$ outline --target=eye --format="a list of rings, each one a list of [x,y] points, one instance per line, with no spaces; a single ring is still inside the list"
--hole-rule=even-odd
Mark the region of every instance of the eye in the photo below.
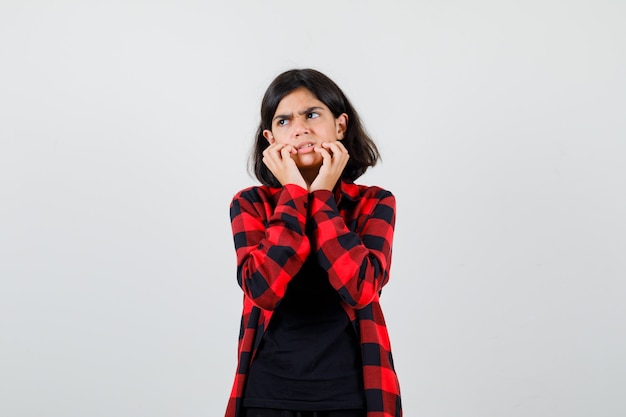
[[[282,126],[286,126],[284,125],[288,124],[288,120],[286,119],[280,119],[277,121],[277,125]]]
[[[317,112],[313,112],[315,111],[308,113],[307,116],[308,119],[311,119],[320,117],[320,114]]]

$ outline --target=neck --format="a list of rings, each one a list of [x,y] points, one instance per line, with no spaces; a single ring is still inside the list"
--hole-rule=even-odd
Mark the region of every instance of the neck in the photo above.
[[[301,173],[305,181],[309,187],[313,182],[315,180],[319,173],[319,168],[314,168],[306,170],[301,170]]]

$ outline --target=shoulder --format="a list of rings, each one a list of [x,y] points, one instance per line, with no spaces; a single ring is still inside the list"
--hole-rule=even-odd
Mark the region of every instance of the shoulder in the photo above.
[[[281,200],[281,194],[285,200],[289,198],[289,193],[285,194],[285,187],[278,188],[262,185],[258,186],[252,186],[244,189],[238,192],[234,195],[230,205],[230,212],[231,220],[243,214],[250,215],[259,218],[269,218],[275,211]]]
[[[389,197],[393,197],[392,192],[379,186],[361,186],[362,190],[361,192],[363,197],[369,197],[381,199]]]
[[[346,197],[356,200],[360,200],[364,199],[369,200],[391,200],[395,201],[395,198],[391,191],[376,185],[372,186],[352,183],[345,183],[343,186],[343,192]]]
[[[260,203],[266,201],[271,200],[278,190],[278,189],[269,187],[264,185],[259,186],[251,186],[243,189],[236,193],[232,198],[232,202],[241,201],[246,201],[252,203]]]

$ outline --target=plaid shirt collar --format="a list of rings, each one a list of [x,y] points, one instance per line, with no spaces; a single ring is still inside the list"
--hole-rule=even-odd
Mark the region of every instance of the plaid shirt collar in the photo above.
[[[334,192],[335,200],[338,206],[344,197],[345,198],[353,202],[359,200],[359,187],[350,180],[342,178],[335,187]]]
[[[347,199],[354,202],[359,200],[359,186],[353,183],[351,180],[342,178],[338,182],[333,191],[335,199],[337,205],[339,205],[343,198]],[[275,202],[277,202],[282,187],[273,187],[269,189]]]

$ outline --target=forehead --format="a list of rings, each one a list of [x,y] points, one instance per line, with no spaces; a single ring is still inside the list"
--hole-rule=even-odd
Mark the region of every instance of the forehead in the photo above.
[[[288,113],[295,112],[306,109],[310,107],[318,107],[327,108],[327,106],[321,101],[309,90],[303,87],[299,87],[283,97],[277,107],[275,113]]]

